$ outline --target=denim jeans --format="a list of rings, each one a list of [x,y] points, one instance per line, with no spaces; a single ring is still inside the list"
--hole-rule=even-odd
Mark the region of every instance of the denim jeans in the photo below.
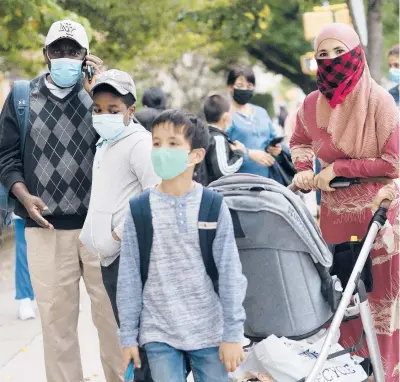
[[[118,257],[114,262],[107,267],[101,266],[102,277],[104,286],[109,297],[114,314],[118,327],[120,327],[120,324],[117,306],[117,285],[119,266],[120,258]],[[147,359],[146,354],[143,348],[140,348],[139,351],[142,365],[141,369],[135,369],[134,374],[134,382],[154,382],[151,376],[150,368]]]
[[[27,245],[25,237],[25,224],[24,220],[20,219],[15,219],[14,222],[16,252],[15,280],[16,295],[15,300],[22,300],[28,298],[34,301],[34,294],[31,282],[28,265],[27,254]]]
[[[228,382],[228,375],[224,364],[222,364],[219,358],[219,348],[208,348],[200,350],[184,352],[173,348],[166,344],[162,343],[147,343],[145,347],[152,375],[154,382],[186,382],[186,369],[185,356],[189,359],[195,382]]]

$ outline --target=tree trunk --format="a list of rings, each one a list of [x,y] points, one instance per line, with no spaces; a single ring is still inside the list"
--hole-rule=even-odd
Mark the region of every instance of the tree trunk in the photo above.
[[[368,62],[372,78],[378,83],[382,82],[381,81],[381,70],[383,51],[384,44],[383,37],[383,27],[382,23],[381,12],[382,0],[368,0],[368,14],[367,18],[368,30],[368,49],[367,54]]]
[[[248,53],[253,57],[261,61],[267,69],[278,74],[280,74],[287,78],[293,83],[301,88],[306,95],[317,89],[315,78],[305,74],[301,71],[300,58],[301,57],[295,58],[280,50],[276,46],[260,43],[259,46],[253,46],[247,47]]]

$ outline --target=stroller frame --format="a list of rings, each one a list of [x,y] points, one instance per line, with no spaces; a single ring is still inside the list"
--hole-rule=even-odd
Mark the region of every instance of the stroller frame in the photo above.
[[[386,214],[390,205],[390,201],[384,201],[374,216],[363,246],[343,294],[328,331],[323,347],[315,364],[311,372],[308,377],[298,382],[315,382],[325,363],[328,359],[337,357],[343,354],[343,352],[329,356],[329,351],[342,321],[345,316],[352,316],[359,313],[361,318],[362,324],[370,355],[370,360],[373,367],[373,373],[376,382],[384,382],[384,370],[375,328],[374,329],[373,319],[364,284],[360,277],[362,271],[375,241],[377,235],[387,219]],[[354,299],[355,307],[349,307],[354,290],[357,292]]]

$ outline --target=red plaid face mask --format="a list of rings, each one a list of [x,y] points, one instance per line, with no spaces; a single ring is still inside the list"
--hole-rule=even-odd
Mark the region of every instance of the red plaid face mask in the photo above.
[[[358,82],[362,75],[365,65],[365,55],[360,45],[352,50],[344,54],[333,59],[317,59],[318,66],[317,77],[317,86],[319,90],[326,98],[330,106],[333,108],[344,101],[347,95],[351,92]]]

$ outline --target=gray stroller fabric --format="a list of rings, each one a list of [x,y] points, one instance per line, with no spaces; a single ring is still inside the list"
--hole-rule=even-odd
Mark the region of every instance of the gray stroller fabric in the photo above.
[[[237,215],[243,233],[236,238],[244,273],[248,280],[248,287],[244,305],[246,312],[245,334],[249,337],[264,338],[271,335],[290,337],[305,337],[322,327],[333,315],[321,292],[321,278],[316,266],[316,262],[325,267],[331,267],[333,257],[322,237],[315,221],[299,197],[273,180],[249,174],[234,174],[220,179],[209,186],[223,195],[230,210]]]

